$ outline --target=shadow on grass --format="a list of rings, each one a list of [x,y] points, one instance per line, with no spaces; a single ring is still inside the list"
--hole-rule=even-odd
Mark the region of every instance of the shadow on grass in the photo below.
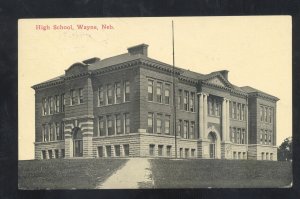
[[[19,189],[94,189],[97,184],[101,183],[107,179],[110,175],[124,165],[127,159],[52,159],[50,160],[39,160],[19,161],[18,166],[18,181]]]

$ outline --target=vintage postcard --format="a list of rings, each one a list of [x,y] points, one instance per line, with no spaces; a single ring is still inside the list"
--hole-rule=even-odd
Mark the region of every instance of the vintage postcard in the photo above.
[[[34,19],[20,19],[18,23],[18,54],[19,58],[18,75],[19,139],[19,189],[104,189],[175,188],[241,188],[292,187],[292,161],[291,157],[292,129],[292,25],[290,16],[229,16],[227,17],[172,17]]]

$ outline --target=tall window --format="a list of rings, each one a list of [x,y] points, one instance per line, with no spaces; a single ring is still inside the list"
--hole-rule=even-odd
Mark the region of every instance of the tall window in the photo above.
[[[125,101],[124,99],[125,102],[130,101],[130,82],[129,81],[125,81],[125,90],[124,88],[125,92]]]
[[[269,122],[272,123],[272,108],[269,108]]]
[[[47,132],[46,125],[42,125],[42,141],[44,142],[48,141],[47,137],[48,138]]]
[[[214,105],[215,111],[215,116],[220,116],[220,112],[221,106],[219,102],[220,101],[215,100],[214,103],[215,101],[215,107]]]
[[[64,122],[61,122],[61,139],[64,140],[65,139],[64,128],[65,127]]]
[[[195,97],[195,93],[192,92],[190,98],[189,102],[190,104],[189,103],[190,109],[190,111],[193,112],[195,111],[194,106]]]
[[[263,144],[263,132],[264,134],[263,130],[261,130],[260,137],[260,144]]]
[[[119,114],[117,115],[116,115],[115,119],[116,133],[117,134],[122,134],[121,121],[121,115]]]
[[[190,92],[186,91],[184,93],[184,101],[183,99],[184,106],[184,110],[187,111],[189,110],[188,103],[189,93]]]
[[[83,103],[83,88],[80,88],[79,91],[79,101],[78,99],[80,105],[81,104]]]
[[[162,134],[162,114],[157,114],[156,123],[156,132],[160,134],[161,132]]]
[[[191,122],[190,124],[189,137],[190,139],[194,139],[195,137],[195,129],[194,131],[195,127],[195,122]]]
[[[272,132],[270,130],[269,137],[269,144],[272,144],[272,135],[271,137]]]
[[[241,104],[239,102],[237,105],[237,119],[240,120]]]
[[[183,138],[188,138],[188,121],[184,121],[183,130]]]
[[[161,82],[157,82],[156,92],[157,98],[157,102],[162,103],[162,83]]]
[[[46,141],[50,141],[50,125],[49,123],[46,127]]]
[[[53,97],[49,97],[48,100],[49,105],[50,103],[49,110],[49,114],[53,114],[54,112],[54,102]]]
[[[61,102],[62,106],[61,111],[64,112],[65,110],[65,103],[66,105],[65,98],[65,94],[62,94],[61,97]]]
[[[170,84],[165,84],[165,88],[164,92],[165,98],[165,104],[170,104]]]
[[[57,123],[55,125],[56,131],[55,129],[56,135],[56,140],[61,140],[62,139],[61,136],[60,125],[61,124]]]
[[[148,80],[148,101],[153,101],[153,80]]]
[[[178,110],[181,110],[182,108],[182,104],[181,106],[182,102],[182,90],[179,90],[178,93],[178,103],[177,101],[178,105]]]
[[[265,134],[265,144],[267,144],[268,140],[268,134],[266,129]]]
[[[229,112],[230,118],[234,118],[232,116],[233,113],[232,109],[233,105],[232,107],[232,101],[230,101],[229,104]]]
[[[236,119],[237,119],[237,112],[236,114],[237,110],[236,104],[237,103],[233,102],[233,118]]]
[[[109,84],[107,86],[107,104],[112,104],[113,102],[113,96],[112,91],[113,93],[112,86],[113,85]]]
[[[42,115],[47,115],[47,98],[43,98],[42,101]]]
[[[118,83],[115,83],[115,102],[117,103],[121,103],[121,85],[118,81]]]
[[[182,138],[182,120],[178,120],[177,125],[177,136],[181,136]]]
[[[103,116],[100,116],[99,119],[99,135],[101,136],[105,136],[106,134],[104,124],[105,121]]]
[[[208,101],[208,115],[213,115],[213,103],[211,98],[209,96]]]
[[[98,90],[98,105],[101,106],[105,105],[104,94],[104,87],[102,86],[100,86]]]
[[[240,144],[240,135],[241,129],[239,127],[237,130],[237,143]]]
[[[56,95],[55,98],[55,112],[58,113],[60,112],[60,99],[59,95]]]
[[[166,115],[165,118],[165,134],[170,134],[170,120],[171,116],[170,115]]]
[[[260,106],[260,118],[262,122],[263,120],[264,117],[263,116],[263,108],[264,107]]]
[[[124,114],[125,120],[124,125],[125,123],[125,127],[124,130],[125,128],[125,132],[126,134],[130,133],[130,118],[128,113],[126,113]]]
[[[54,133],[54,129],[53,124],[49,124],[50,130],[50,141],[54,141],[55,137]]]
[[[153,113],[148,113],[148,128],[147,129],[148,133],[153,133]]]
[[[236,129],[235,128],[231,128],[232,132],[232,142],[235,143],[236,141],[235,142],[236,137],[235,139]]]
[[[108,135],[114,135],[113,124],[112,116],[107,116],[107,129]]]
[[[70,95],[71,99],[70,104],[73,105],[76,103],[76,91],[72,89],[70,92]]]
[[[245,140],[246,140],[245,133],[245,129],[242,129],[242,135],[241,144],[245,144],[246,143]]]
[[[268,121],[267,118],[268,114],[267,113],[267,107],[265,107],[264,110],[264,121],[267,122]]]
[[[241,111],[241,120],[244,120],[245,118],[245,105],[243,103]]]

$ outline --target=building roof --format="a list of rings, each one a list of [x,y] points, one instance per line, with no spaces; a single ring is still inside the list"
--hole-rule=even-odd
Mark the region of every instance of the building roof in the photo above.
[[[94,63],[89,64],[88,68],[90,69],[88,70],[95,70],[107,67],[118,64],[126,62],[131,61],[138,59],[142,57],[145,58],[145,56],[140,54],[132,55],[129,54],[129,53],[126,53],[111,57],[101,60],[97,61]]]
[[[240,88],[249,94],[260,94],[266,97],[272,98],[272,99],[277,101],[280,99],[276,97],[267,93],[254,88],[249,86],[242,86],[244,87],[240,87]]]
[[[96,57],[82,61],[83,62],[76,63],[84,67],[87,67],[88,71],[100,71],[105,68],[110,67],[117,65],[126,63],[137,60],[141,61],[142,60],[145,62],[150,63],[150,65],[155,65],[162,69],[167,71],[171,71],[173,67],[172,65],[147,57],[147,49],[148,45],[144,44],[133,46],[128,48],[128,52],[126,53],[106,58],[102,60]],[[232,90],[236,92],[244,95],[256,93],[259,93],[264,96],[273,100],[280,100],[274,96],[268,94],[248,86],[243,87],[239,87],[233,84],[228,81],[228,70],[215,71],[208,74],[203,74],[185,69],[176,66],[175,68],[179,73],[181,77],[187,81],[197,82],[199,81],[204,82],[212,78],[219,76],[223,81],[226,85],[228,87]],[[55,84],[61,82],[65,76],[64,74],[38,84],[33,86],[32,88],[37,88],[49,84]],[[74,65],[74,63],[70,68]]]

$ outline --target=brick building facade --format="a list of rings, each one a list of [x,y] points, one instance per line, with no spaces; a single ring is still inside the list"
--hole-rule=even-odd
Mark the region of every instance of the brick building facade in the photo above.
[[[278,98],[250,87],[238,87],[228,82],[228,70],[218,71],[204,75],[180,68],[171,66],[148,57],[147,52],[148,45],[142,44],[128,48],[128,53],[101,60],[97,58],[93,58],[74,64],[67,69],[63,75],[31,87],[35,90],[35,159],[86,157],[163,157],[167,157],[194,158],[239,159],[277,160],[276,137],[276,104]]]

